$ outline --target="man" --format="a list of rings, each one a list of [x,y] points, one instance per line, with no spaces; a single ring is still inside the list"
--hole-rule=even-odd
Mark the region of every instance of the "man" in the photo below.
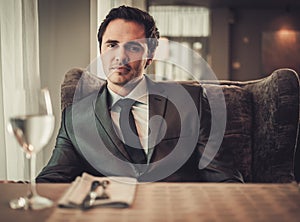
[[[154,82],[143,74],[146,67],[151,64],[158,43],[159,33],[153,19],[148,13],[132,7],[123,6],[111,10],[99,28],[98,37],[103,68],[108,80],[100,87],[99,91],[77,102],[63,111],[61,127],[53,154],[48,164],[37,177],[37,182],[70,182],[84,172],[97,176],[127,176],[137,178],[139,182],[167,181],[244,182],[239,172],[233,168],[232,158],[221,149],[215,156],[207,156],[203,155],[205,149],[216,149],[208,141],[210,130],[210,112],[208,102],[200,85],[185,85]],[[209,164],[203,169],[199,169],[199,162],[202,158],[209,158]]]

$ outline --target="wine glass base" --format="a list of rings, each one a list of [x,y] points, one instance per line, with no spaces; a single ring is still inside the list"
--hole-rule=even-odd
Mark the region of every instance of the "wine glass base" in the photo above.
[[[44,209],[53,206],[53,201],[49,200],[50,199],[37,195],[35,195],[30,198],[26,197],[21,197],[17,199],[11,200],[9,203],[11,208],[14,209],[21,209],[28,210],[26,209],[39,210]]]
[[[28,207],[28,201],[27,197],[19,197],[19,198],[11,200],[9,203],[11,208],[14,209],[28,209],[29,205]]]

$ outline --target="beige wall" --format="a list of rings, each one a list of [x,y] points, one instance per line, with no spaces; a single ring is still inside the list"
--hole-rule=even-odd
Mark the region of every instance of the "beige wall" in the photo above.
[[[229,37],[230,37],[229,33],[230,11],[226,8],[220,8],[216,9],[212,9],[211,14],[211,33],[210,42],[211,62],[210,60],[211,67],[214,72],[216,76],[219,80],[225,79],[229,79]]]
[[[54,111],[56,118],[56,130],[52,140],[48,147],[44,151],[44,161],[47,162],[54,146],[55,139],[60,123],[60,85],[63,79],[64,73],[72,67],[85,67],[89,64],[90,54],[90,0],[39,0],[39,29],[40,37],[39,41],[40,51],[40,69],[42,86],[47,86],[49,89],[51,94],[54,107]]]

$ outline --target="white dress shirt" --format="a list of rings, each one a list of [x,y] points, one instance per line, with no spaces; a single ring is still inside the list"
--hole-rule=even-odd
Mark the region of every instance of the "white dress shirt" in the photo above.
[[[110,101],[109,108],[114,127],[119,138],[124,142],[122,134],[120,129],[119,122],[121,108],[116,104],[119,99],[123,99],[128,98],[132,99],[136,101],[132,107],[132,113],[134,117],[137,130],[140,140],[142,146],[146,154],[148,154],[148,129],[149,109],[148,98],[146,78],[143,76],[142,80],[138,84],[127,96],[123,97],[115,93],[108,88],[109,93],[110,97]]]

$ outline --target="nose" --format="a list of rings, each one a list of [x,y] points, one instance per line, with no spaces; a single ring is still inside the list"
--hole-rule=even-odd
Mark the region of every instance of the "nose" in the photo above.
[[[127,64],[129,62],[129,58],[126,52],[126,50],[124,46],[120,46],[116,52],[115,59],[115,60],[118,64],[123,65]]]

